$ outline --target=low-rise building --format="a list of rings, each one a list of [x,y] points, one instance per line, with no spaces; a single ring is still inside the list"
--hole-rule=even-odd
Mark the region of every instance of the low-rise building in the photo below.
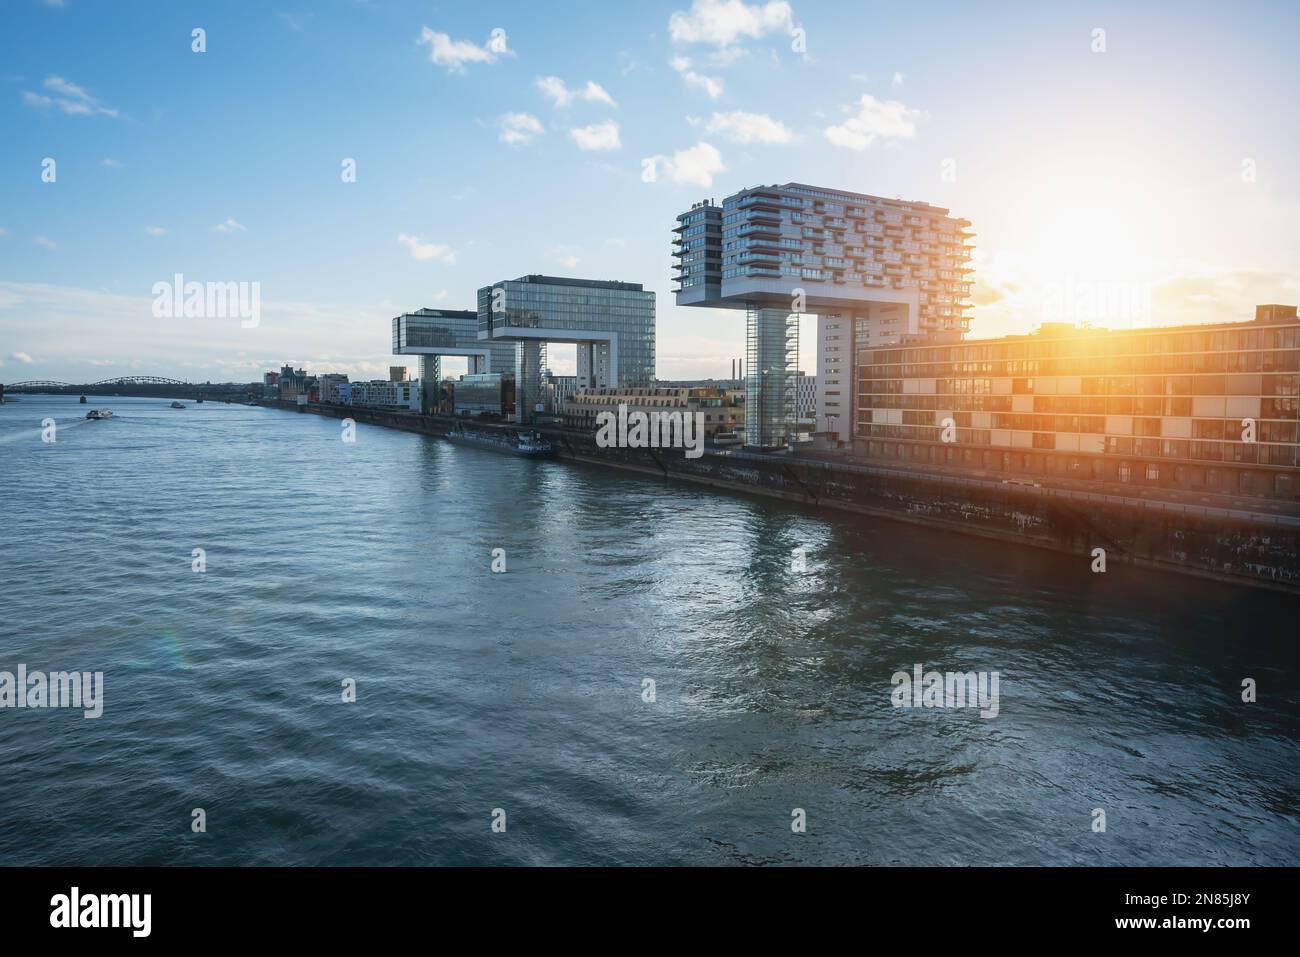
[[[600,412],[618,413],[620,405],[626,405],[628,412],[670,412],[677,410],[687,413],[701,412],[705,437],[727,439],[744,429],[745,417],[744,392],[740,389],[662,387],[626,388],[604,387],[580,390],[563,408],[561,416],[566,427],[595,430],[598,426],[597,417]]]
[[[421,398],[418,379],[396,382],[389,380],[374,380],[363,382],[354,382],[339,386],[339,395],[345,398],[343,404],[354,406],[408,412],[420,412]]]
[[[452,398],[453,413],[457,415],[504,415],[514,413],[514,376],[507,373],[484,373],[480,374],[467,374],[455,383]]]

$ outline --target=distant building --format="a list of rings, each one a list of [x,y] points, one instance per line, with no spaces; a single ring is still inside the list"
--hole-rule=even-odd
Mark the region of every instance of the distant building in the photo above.
[[[300,395],[306,395],[308,391],[308,376],[304,369],[294,370],[291,365],[284,365],[279,372],[277,379],[278,397],[283,400],[295,399]]]
[[[542,375],[543,400],[546,408],[559,411],[579,391],[578,376],[565,376],[553,374],[550,370],[546,370]]]
[[[515,379],[517,415],[525,419],[546,406],[545,371],[547,341],[577,344],[577,390],[604,387],[652,387],[655,374],[655,294],[636,283],[529,275],[479,288],[478,295],[478,338],[481,343],[517,343]]]
[[[397,382],[386,380],[375,380],[349,383],[346,390],[340,387],[340,395],[346,395],[348,400],[344,403],[352,406],[408,412],[419,412],[421,408],[421,397],[419,379]]]
[[[389,377],[390,381],[399,382],[408,380],[408,369],[404,366],[389,366]]]
[[[330,404],[341,404],[339,389],[340,385],[348,383],[348,378],[347,374],[328,373],[317,376],[317,389],[319,402]]]
[[[392,319],[392,348],[394,354],[418,355],[420,364],[419,381],[428,385],[420,406],[425,413],[437,411],[440,400],[438,384],[442,382],[441,356],[466,357],[469,374],[514,372],[515,366],[515,345],[509,342],[481,342],[479,335],[479,314],[473,311],[424,308]]]
[[[673,387],[654,387],[650,388],[603,388],[580,390],[562,409],[562,420],[567,427],[594,430],[598,427],[597,416],[600,412],[618,412],[620,405],[626,405],[628,411],[702,413],[705,437],[709,438],[728,437],[743,431],[745,422],[744,393],[738,389],[720,389]]]
[[[797,415],[800,425],[813,425],[817,414],[817,376],[798,371],[796,380],[797,390]]]
[[[840,413],[852,426],[852,452],[863,457],[1029,477],[1065,478],[1119,485],[1296,499],[1300,491],[1297,455],[1300,423],[1300,325],[1295,306],[1261,305],[1253,322],[1145,328],[1115,331],[1049,323],[1033,334],[941,345],[921,343],[858,349],[845,379]]]

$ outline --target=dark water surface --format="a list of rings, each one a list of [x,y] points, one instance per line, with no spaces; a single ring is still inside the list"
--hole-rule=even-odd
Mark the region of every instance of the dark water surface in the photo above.
[[[1118,567],[1096,576],[1078,559],[560,462],[538,462],[364,425],[348,446],[336,420],[255,408],[146,399],[91,399],[118,417],[89,423],[73,397],[23,397],[0,407],[0,669],[104,671],[106,708],[97,721],[70,710],[0,709],[0,864],[560,864],[564,863],[1165,864],[1300,864],[1300,680],[1297,599]],[[972,709],[894,710],[890,675],[913,667],[1000,673],[1000,714],[985,720]],[[51,415],[60,425],[54,444],[41,443],[40,420]],[[806,547],[808,572],[790,573],[791,549]],[[1242,678],[1258,681],[1259,702],[1240,702]],[[491,573],[491,549],[505,548],[508,573]],[[807,834],[791,833],[792,808],[807,811]],[[206,809],[207,834],[191,833],[194,807]],[[490,831],[493,808],[506,810],[507,832]],[[207,572],[191,571],[192,549],[206,549]],[[340,701],[345,678],[356,679],[357,703]],[[1092,832],[1093,808],[1107,812],[1106,834]],[[657,701],[642,701],[643,678],[655,680]]]

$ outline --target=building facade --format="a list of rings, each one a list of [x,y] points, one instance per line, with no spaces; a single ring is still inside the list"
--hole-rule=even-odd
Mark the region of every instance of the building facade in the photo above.
[[[679,215],[674,246],[678,305],[744,308],[747,313],[746,382],[750,423],[746,443],[765,449],[788,443],[798,417],[797,356],[799,314],[832,317],[864,330],[865,341],[883,345],[923,338],[957,342],[966,332],[970,278],[969,221],[953,217],[937,206],[790,183],[780,186],[750,188],[726,197],[720,207],[708,200]],[[847,439],[852,423],[837,420]]]
[[[853,451],[868,458],[1007,473],[1030,479],[1040,476],[1113,484],[1295,500],[1300,489],[1297,473],[1298,405],[1300,401],[1300,328],[1295,307],[1260,306],[1255,321],[1111,331],[1050,324],[1031,335],[939,345],[863,346],[856,351]]]
[[[797,389],[797,418],[800,426],[814,425],[818,409],[817,384],[817,376],[798,371],[796,379]]]
[[[485,373],[463,376],[454,385],[452,392],[454,415],[505,415],[514,412],[514,378],[512,373]]]
[[[701,413],[705,437],[712,439],[734,435],[744,429],[745,414],[744,395],[741,390],[703,387],[659,387],[645,388],[598,388],[579,391],[562,409],[562,418],[566,427],[594,430],[598,427],[597,415],[602,412],[618,413],[620,405],[625,405],[628,411]]]
[[[511,343],[480,342],[478,334],[478,317],[476,312],[465,310],[441,310],[425,308],[412,313],[406,313],[392,320],[392,354],[414,354],[420,357],[419,381],[426,384],[421,393],[420,410],[426,414],[435,411],[439,400],[437,384],[442,381],[441,356],[466,356],[469,374],[514,372],[515,350]]]
[[[521,421],[546,410],[546,342],[561,342],[577,344],[576,389],[608,387],[649,387],[655,380],[655,295],[637,283],[564,278],[541,275],[530,275],[482,287],[478,292],[477,335],[480,342],[517,344],[514,367],[517,411]]]
[[[345,405],[407,412],[420,412],[422,396],[419,380],[394,381],[390,380],[373,380],[338,384],[337,388],[340,402]]]

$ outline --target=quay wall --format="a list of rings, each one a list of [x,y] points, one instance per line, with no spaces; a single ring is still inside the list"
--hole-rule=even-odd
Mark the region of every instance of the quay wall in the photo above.
[[[1300,519],[1263,513],[1179,505],[1097,493],[1013,484],[912,470],[831,462],[786,455],[760,455],[734,451],[711,451],[691,460],[679,449],[599,448],[592,433],[544,427],[537,429],[554,444],[559,458],[708,486],[737,493],[763,495],[818,508],[830,508],[1055,550],[1091,564],[1094,549],[1104,548],[1107,566],[1125,563],[1240,584],[1300,594]],[[279,402],[268,405],[432,435],[443,435],[458,421],[450,416],[424,416],[340,406],[313,405],[301,407]],[[475,422],[474,428],[518,430],[518,425]]]

